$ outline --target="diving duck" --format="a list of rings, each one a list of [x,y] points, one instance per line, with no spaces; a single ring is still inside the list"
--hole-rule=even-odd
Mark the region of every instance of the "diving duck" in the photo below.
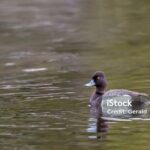
[[[92,79],[89,83],[85,84],[85,86],[95,86],[96,88],[96,89],[92,95],[91,94],[90,101],[90,105],[95,107],[99,107],[100,106],[102,101],[104,98],[105,97],[112,97],[119,96],[128,95],[132,98],[133,104],[135,101],[135,104],[144,104],[142,103],[148,100],[148,95],[144,93],[141,93],[128,90],[124,89],[115,89],[106,91],[107,85],[108,84],[107,81],[106,77],[104,73],[105,72],[99,71],[98,71],[93,74]]]

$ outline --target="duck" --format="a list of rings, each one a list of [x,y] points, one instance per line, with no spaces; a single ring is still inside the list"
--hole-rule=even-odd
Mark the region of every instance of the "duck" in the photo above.
[[[84,85],[88,87],[93,86],[97,87],[96,88],[96,89],[92,94],[90,98],[90,106],[93,107],[97,108],[97,109],[101,107],[101,104],[105,97],[113,97],[122,96],[126,95],[131,97],[132,101],[132,103],[135,105],[133,106],[142,105],[146,102],[145,101],[149,100],[149,98],[147,94],[143,93],[141,93],[124,89],[117,89],[107,90],[107,87],[108,83],[104,72],[102,71],[96,71],[92,76],[92,77],[91,81]]]

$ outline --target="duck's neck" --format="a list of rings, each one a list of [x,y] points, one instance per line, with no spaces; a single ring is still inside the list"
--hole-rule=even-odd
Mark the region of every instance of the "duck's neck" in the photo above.
[[[96,87],[96,94],[101,95],[103,95],[105,91],[105,89],[98,87]]]
[[[98,95],[103,95],[105,93],[97,91],[95,93]]]

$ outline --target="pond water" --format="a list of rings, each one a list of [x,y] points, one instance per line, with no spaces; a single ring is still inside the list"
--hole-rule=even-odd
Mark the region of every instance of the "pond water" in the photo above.
[[[98,70],[102,70],[106,73],[109,83],[109,89],[122,88],[150,94],[150,80],[149,76],[150,72],[150,46],[149,42],[150,38],[149,16],[150,12],[150,1],[146,0],[140,1],[141,0],[134,1],[128,0],[124,1],[116,0],[38,0],[28,0],[24,1],[14,0],[1,0],[0,11],[0,104],[0,146],[2,150],[78,150],[100,150],[104,150],[108,149],[115,150],[125,149],[150,150],[150,125],[149,116],[145,119],[131,119],[121,120],[117,119],[106,120],[102,118],[96,119],[90,115],[89,98],[93,88],[88,89],[83,86],[90,78],[92,73]]]

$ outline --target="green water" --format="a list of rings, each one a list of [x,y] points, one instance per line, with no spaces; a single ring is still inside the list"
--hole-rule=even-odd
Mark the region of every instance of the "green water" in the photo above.
[[[108,132],[102,133],[102,139],[97,139],[96,126],[96,120],[91,117],[88,105],[90,95],[94,88],[88,89],[83,86],[90,78],[94,71],[102,70],[106,73],[109,84],[109,88],[122,88],[150,94],[150,80],[149,76],[150,72],[150,43],[150,26],[149,28],[150,1],[146,0],[141,1],[137,0],[133,1],[129,0],[124,1],[116,0],[43,0],[28,0],[24,1],[14,0],[1,0],[0,11],[0,103],[0,149],[5,150],[82,150],[108,150],[123,150],[127,149],[132,150],[149,150],[150,146],[149,142],[150,140],[150,121],[146,120],[121,121],[108,122]]]

